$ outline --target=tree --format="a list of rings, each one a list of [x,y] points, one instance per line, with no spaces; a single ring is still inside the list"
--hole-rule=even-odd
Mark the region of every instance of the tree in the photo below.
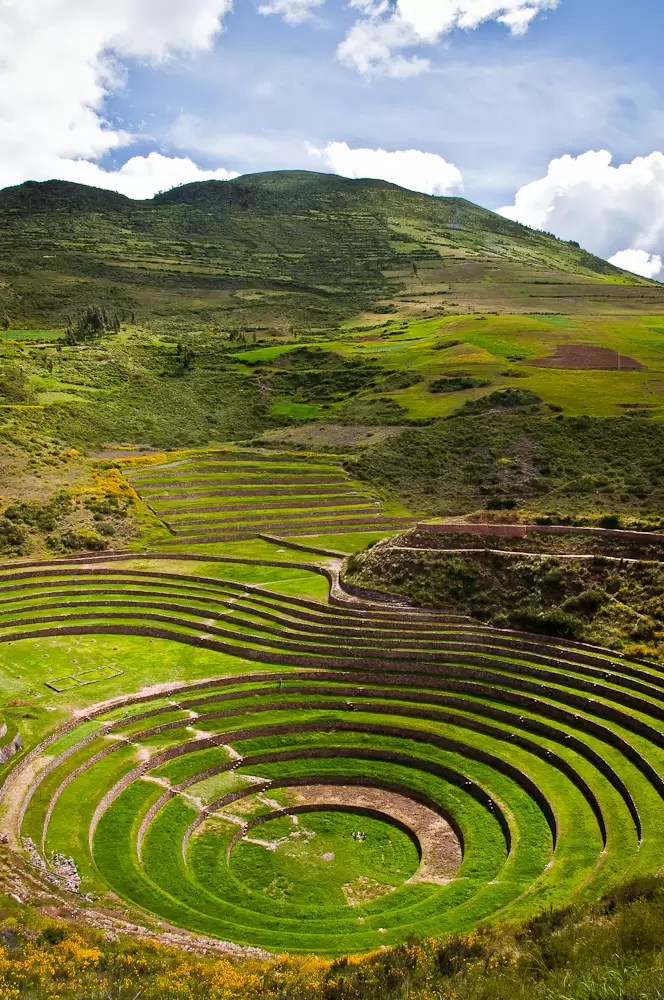
[[[10,328],[10,317],[5,313],[0,324],[0,325],[4,331],[8,331]]]
[[[111,318],[104,305],[88,305],[75,321],[70,320],[65,335],[67,344],[73,345],[100,337],[103,333],[112,332],[117,333],[120,329],[120,321],[116,313]]]
[[[176,355],[180,360],[181,370],[186,371],[193,369],[195,358],[195,353],[190,345],[184,342],[178,341],[176,349]]]

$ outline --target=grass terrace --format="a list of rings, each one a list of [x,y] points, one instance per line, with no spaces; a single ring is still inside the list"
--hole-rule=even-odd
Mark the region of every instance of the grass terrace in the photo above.
[[[119,897],[134,909],[185,929],[264,949],[334,956],[470,928],[490,920],[528,918],[552,906],[597,898],[626,878],[653,875],[661,867],[664,680],[656,666],[581,643],[493,628],[469,618],[340,592],[332,568],[288,557],[264,563],[234,556],[180,554],[123,555],[6,565],[0,573],[0,638],[7,689],[31,693],[6,714],[25,734],[26,749],[2,787],[2,822],[15,847],[31,842],[48,866],[53,855],[73,856],[89,910]],[[290,576],[299,592],[282,592]]]
[[[364,487],[349,477],[337,456],[293,453],[278,454],[221,450],[192,456],[171,463],[125,472],[126,477],[153,514],[159,518],[173,537],[162,544],[178,546],[242,540],[273,534],[293,536],[394,530],[414,522],[404,509],[393,504],[390,511]]]

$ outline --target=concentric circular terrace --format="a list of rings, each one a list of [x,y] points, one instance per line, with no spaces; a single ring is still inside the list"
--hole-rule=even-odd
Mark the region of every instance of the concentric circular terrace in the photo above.
[[[223,663],[216,675],[170,683],[94,703],[21,759],[3,786],[3,813],[16,844],[32,843],[41,856],[73,855],[85,888],[104,898],[109,893],[178,927],[269,950],[337,954],[473,926],[488,919],[524,916],[553,905],[598,895],[626,877],[656,873],[664,862],[664,676],[655,666],[580,644],[502,631],[475,622],[406,606],[344,596],[336,586],[326,602],[239,580],[250,559],[154,555],[7,565],[0,571],[0,650],[65,636],[104,635],[133,638],[145,652],[184,643]],[[68,686],[65,679],[44,675],[54,695]],[[329,570],[303,562],[298,571],[329,576]],[[115,691],[128,690],[118,662]],[[96,680],[71,674],[69,684]],[[272,566],[298,566],[284,558]]]

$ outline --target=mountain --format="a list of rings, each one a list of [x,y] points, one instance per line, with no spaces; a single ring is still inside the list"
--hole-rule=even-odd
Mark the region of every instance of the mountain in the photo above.
[[[627,311],[656,312],[661,305],[661,287],[619,270],[576,246],[520,225],[465,200],[427,196],[379,180],[351,180],[334,175],[300,171],[279,171],[243,176],[228,182],[212,181],[184,185],[145,201],[134,201],[120,194],[61,181],[30,182],[0,191],[0,314],[7,314],[13,327],[61,327],[89,304],[98,304],[164,332],[215,328],[239,331],[328,330],[357,316],[363,323],[387,315],[410,317],[453,312],[583,312],[588,308],[613,313]]]

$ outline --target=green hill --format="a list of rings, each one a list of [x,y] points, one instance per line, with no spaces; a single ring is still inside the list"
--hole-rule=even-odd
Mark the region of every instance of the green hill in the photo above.
[[[628,275],[576,246],[522,226],[459,198],[429,197],[377,180],[350,180],[333,175],[294,171],[247,175],[228,182],[212,181],[185,185],[146,201],[133,201],[119,194],[61,181],[30,182],[0,191],[0,309],[17,329],[65,326],[71,316],[94,301],[162,331],[219,328],[241,331],[328,329],[359,315],[428,316],[443,311],[549,312],[553,301],[564,312],[654,310],[651,305],[662,300],[656,285]]]
[[[603,471],[584,468],[584,458],[559,445],[568,425],[554,423],[557,417],[624,418],[622,424],[601,423],[587,431],[593,441],[628,442],[624,421],[643,418],[639,455],[660,447],[647,421],[664,416],[664,286],[626,274],[572,244],[522,226],[459,198],[428,197],[379,180],[349,180],[335,175],[293,171],[248,175],[231,181],[188,184],[141,203],[112,192],[60,181],[32,182],[0,191],[0,327],[0,413],[0,433],[16,465],[5,468],[4,496],[32,500],[47,498],[64,484],[48,470],[54,459],[72,446],[85,453],[122,441],[130,446],[180,448],[241,439],[347,454],[363,443],[378,444],[358,468],[390,498],[423,513],[463,512],[487,499],[586,509],[588,478]],[[592,480],[593,505],[648,514],[624,449],[610,447],[622,464],[611,490]],[[555,484],[538,471],[530,457],[536,447],[557,456]],[[451,456],[442,474],[427,465],[432,447]],[[433,425],[388,443],[410,425]],[[502,427],[515,429],[510,447],[502,446]]]

